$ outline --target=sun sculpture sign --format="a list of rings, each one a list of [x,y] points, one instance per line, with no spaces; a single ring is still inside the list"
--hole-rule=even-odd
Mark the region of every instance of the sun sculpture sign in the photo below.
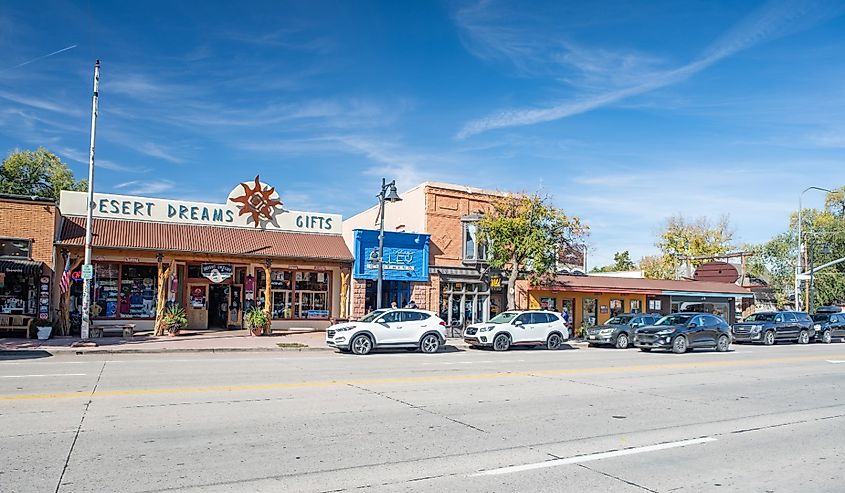
[[[271,187],[260,182],[259,176],[256,176],[252,185],[245,183],[240,184],[243,190],[243,195],[235,196],[235,191],[229,196],[229,201],[236,203],[239,210],[238,216],[249,215],[248,222],[251,218],[253,224],[256,228],[263,224],[275,222],[275,214],[280,211],[283,204],[275,190],[275,187]]]

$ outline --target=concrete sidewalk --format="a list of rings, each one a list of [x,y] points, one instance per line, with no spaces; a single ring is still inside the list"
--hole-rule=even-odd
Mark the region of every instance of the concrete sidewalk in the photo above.
[[[92,343],[83,343],[79,337],[56,337],[43,341],[34,339],[0,338],[0,352],[9,351],[46,351],[54,354],[63,353],[168,353],[191,352],[239,352],[262,351],[335,351],[325,344],[325,331],[295,331],[285,332],[277,331],[269,336],[252,336],[247,330],[222,330],[220,331],[186,331],[178,336],[168,336],[156,337],[144,332],[129,340],[117,337],[106,337],[94,339]],[[449,338],[446,345],[459,350],[469,350],[468,346],[461,338]],[[587,345],[582,342],[572,340],[567,343],[572,349]]]

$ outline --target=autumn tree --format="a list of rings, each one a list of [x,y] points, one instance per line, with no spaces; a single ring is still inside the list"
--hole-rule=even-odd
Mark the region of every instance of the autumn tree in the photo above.
[[[535,193],[530,195],[522,194],[504,196],[494,202],[491,210],[483,216],[479,223],[479,239],[488,245],[491,267],[508,270],[508,309],[515,309],[515,286],[521,272],[526,273],[533,284],[545,283],[556,274],[560,251],[580,243],[588,232],[588,227],[582,224],[578,217],[567,215],[564,211],[553,206],[550,198]]]
[[[631,261],[629,250],[614,253],[614,263],[606,266],[594,268],[591,272],[617,272],[634,270],[636,266],[632,260]]]
[[[43,197],[58,200],[61,190],[70,190],[83,191],[87,190],[87,180],[76,181],[72,172],[66,164],[62,162],[60,158],[43,147],[39,147],[36,151],[15,151],[8,155],[0,167],[0,193]]]
[[[690,220],[679,214],[666,219],[655,244],[661,250],[661,255],[657,257],[648,257],[640,260],[640,267],[648,278],[669,279],[676,277],[683,257],[710,256],[716,256],[726,253],[732,249],[733,231],[726,216],[722,216],[718,221],[713,222],[705,216]],[[690,265],[697,266],[707,260],[691,260]]]

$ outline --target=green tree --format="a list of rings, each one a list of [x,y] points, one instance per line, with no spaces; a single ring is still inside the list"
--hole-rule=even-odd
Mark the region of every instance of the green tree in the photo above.
[[[556,274],[560,250],[577,245],[588,233],[588,227],[582,224],[578,217],[567,215],[564,211],[553,206],[550,199],[537,194],[528,195],[518,194],[503,197],[493,203],[491,210],[483,216],[479,223],[480,240],[487,244],[490,252],[490,265],[495,268],[508,269],[508,309],[515,309],[515,286],[521,272],[527,272],[532,283],[537,284],[547,281]]]
[[[36,151],[15,151],[8,155],[0,168],[0,192],[4,193],[51,198],[58,200],[61,190],[70,190],[83,191],[87,190],[87,180],[76,181],[72,171],[54,154],[40,146]]]
[[[685,262],[680,257],[714,256],[726,253],[732,249],[733,232],[730,226],[727,216],[722,216],[717,222],[713,222],[705,216],[690,220],[679,214],[670,217],[666,220],[655,244],[661,251],[660,257],[645,257],[640,262],[640,267],[648,278],[669,279],[676,277],[678,270]],[[691,266],[698,266],[707,260],[690,260]]]
[[[608,265],[602,267],[594,268],[591,272],[612,272],[629,271],[633,270],[637,267],[631,259],[629,251],[627,250],[620,252],[616,252],[614,255],[614,264]]]

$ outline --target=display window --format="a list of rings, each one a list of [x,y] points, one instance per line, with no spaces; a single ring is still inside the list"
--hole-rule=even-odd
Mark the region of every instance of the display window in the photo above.
[[[92,316],[99,318],[120,318],[135,319],[154,318],[156,314],[157,290],[157,265],[146,265],[111,263],[96,263],[93,290]],[[81,286],[73,286],[71,292],[72,298],[77,290],[81,296]]]
[[[271,314],[273,319],[328,319],[330,314],[329,309],[329,299],[330,273],[313,271],[297,271],[278,269],[272,269],[270,273],[271,303]],[[264,269],[258,268],[256,272],[256,288],[257,306],[263,309],[265,302],[264,298],[265,276]]]
[[[37,295],[36,280],[33,276],[20,273],[9,272],[0,274],[0,313],[4,314],[25,315],[35,315],[37,308]]]

